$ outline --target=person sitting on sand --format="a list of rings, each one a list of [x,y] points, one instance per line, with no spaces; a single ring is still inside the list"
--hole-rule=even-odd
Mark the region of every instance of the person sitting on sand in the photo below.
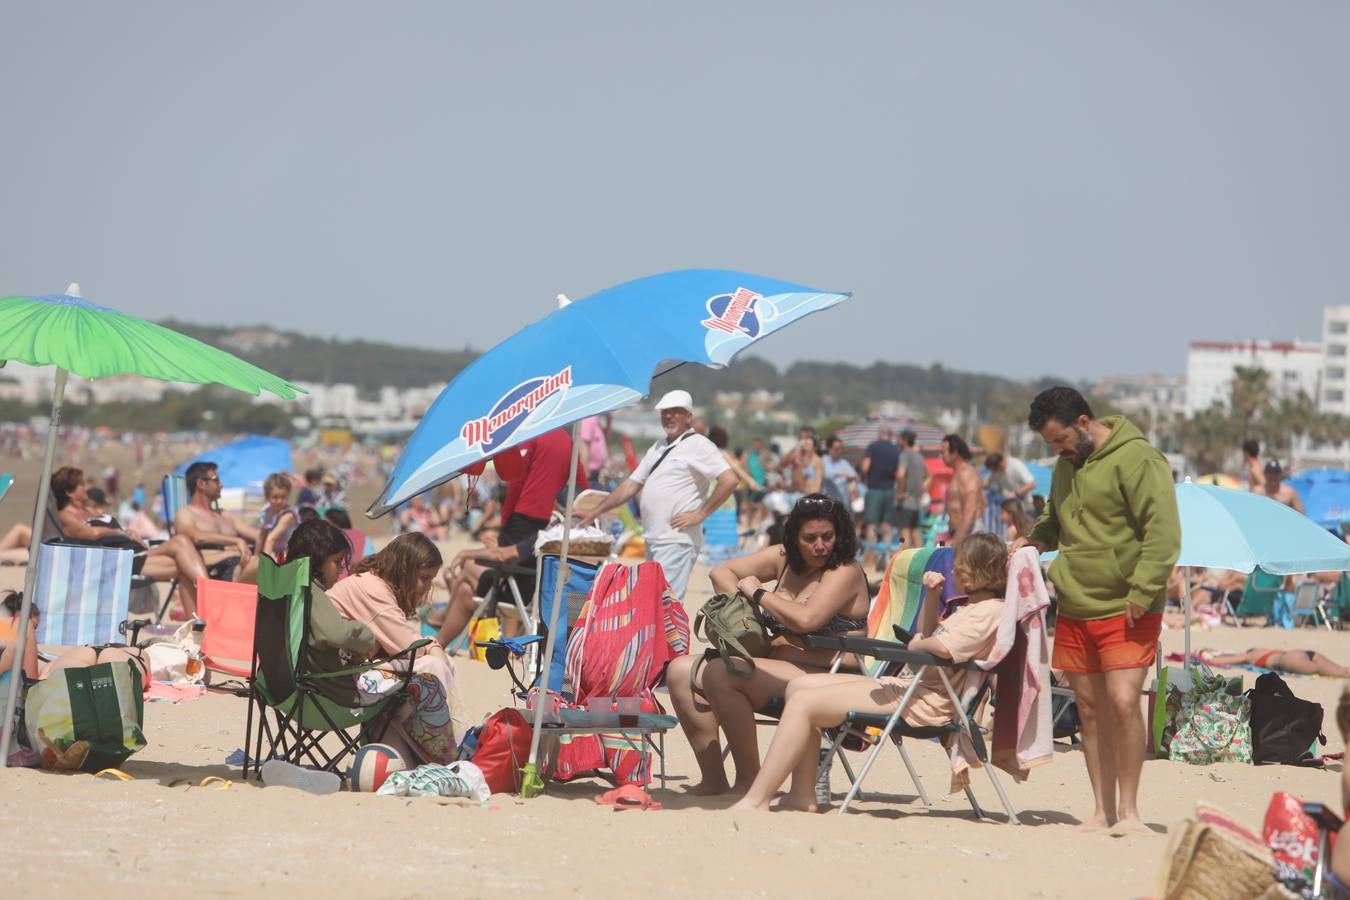
[[[56,504],[62,533],[69,539],[106,543],[112,546],[127,546],[145,554],[146,559],[139,573],[160,583],[177,579],[180,587],[184,612],[187,618],[195,618],[196,579],[207,577],[206,564],[202,555],[187,536],[176,535],[164,543],[148,548],[133,539],[111,518],[91,518],[91,512],[87,505],[87,487],[83,470],[72,467],[62,467],[52,475],[50,489]]]
[[[784,526],[784,543],[717,565],[709,575],[716,592],[739,593],[759,604],[772,638],[771,656],[755,660],[754,673],[747,679],[731,674],[722,660],[710,651],[702,657],[682,655],[671,662],[666,676],[675,710],[694,751],[703,779],[691,792],[705,796],[733,790],[726,779],[718,733],[720,728],[726,733],[736,768],[735,788],[747,789],[760,768],[755,711],[782,698],[790,683],[807,673],[824,672],[832,663],[834,652],[807,648],[804,637],[811,634],[864,635],[870,599],[867,581],[855,558],[859,547],[851,513],[843,503],[816,492],[797,501]],[[775,582],[772,592],[763,583]]]
[[[41,616],[41,609],[34,604],[30,609],[21,669],[26,679],[31,682],[47,678],[54,672],[64,668],[93,666],[98,663],[128,661],[134,661],[142,678],[143,689],[149,689],[150,673],[149,661],[141,648],[117,645],[72,647],[43,666],[38,655],[37,632]],[[4,696],[13,665],[13,651],[16,644],[18,620],[21,609],[22,594],[11,590],[0,601],[0,657],[0,697]]]
[[[804,675],[788,684],[786,705],[764,763],[747,794],[733,809],[766,810],[781,785],[791,776],[791,787],[777,808],[816,812],[814,791],[819,760],[820,729],[839,727],[850,711],[886,715],[893,713],[913,679],[887,676],[874,678],[859,674],[827,673]],[[1007,574],[1005,546],[995,535],[981,531],[967,537],[956,549],[952,567],[956,588],[969,596],[939,624],[938,615],[945,580],[941,572],[924,573],[925,594],[915,636],[907,648],[960,662],[985,657],[992,650],[1002,618]],[[936,668],[928,668],[902,716],[908,724],[919,726],[947,724],[957,712]],[[957,696],[962,694],[969,670],[946,671]]]
[[[334,584],[326,594],[344,618],[369,626],[383,654],[398,654],[422,637],[415,612],[427,596],[441,566],[443,558],[433,542],[424,534],[415,532],[398,535],[380,551],[352,566],[351,575]],[[411,694],[415,705],[408,715],[396,724],[422,761],[443,764],[455,761],[458,747],[454,737],[451,713],[455,677],[453,666],[443,648],[434,643],[418,653],[414,661]],[[374,694],[395,684],[396,678],[364,673],[357,678],[363,694]]]
[[[1247,665],[1295,674],[1350,678],[1350,667],[1342,666],[1316,650],[1291,650],[1255,647],[1244,651],[1232,651],[1199,649],[1195,651],[1195,656],[1208,665],[1219,668],[1225,668]]]
[[[23,524],[15,524],[0,540],[0,565],[26,565],[29,554],[28,550],[32,535],[31,527]]]

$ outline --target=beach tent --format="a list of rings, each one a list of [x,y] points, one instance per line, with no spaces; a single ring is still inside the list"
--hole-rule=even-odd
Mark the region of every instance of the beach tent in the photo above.
[[[200,461],[208,461],[217,464],[222,488],[230,488],[260,491],[267,476],[276,472],[292,473],[293,469],[292,451],[289,442],[275,438],[256,435],[250,435],[204,452],[178,467],[176,474],[183,475],[191,464]]]
[[[1324,528],[1339,532],[1343,522],[1350,521],[1350,471],[1335,469],[1318,469],[1307,471],[1288,479],[1287,483],[1298,492],[1308,516]]]

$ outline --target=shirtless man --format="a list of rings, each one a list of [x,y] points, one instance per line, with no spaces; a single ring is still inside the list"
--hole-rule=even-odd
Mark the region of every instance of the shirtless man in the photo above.
[[[1259,456],[1259,443],[1255,440],[1247,440],[1242,443],[1243,468],[1250,490],[1257,491],[1264,483],[1263,468]]]
[[[222,492],[216,464],[208,462],[197,462],[188,467],[185,477],[186,485],[190,498],[189,503],[178,510],[174,520],[174,529],[177,534],[184,535],[195,545],[202,548],[202,555],[208,567],[228,557],[238,556],[240,560],[234,571],[234,582],[256,582],[257,562],[254,549],[259,539],[259,530],[247,525],[229,514],[216,510],[215,504]],[[205,545],[223,545],[225,549],[208,549]]]
[[[1301,513],[1305,512],[1301,499],[1295,489],[1283,482],[1283,473],[1280,464],[1273,460],[1265,464],[1262,483],[1252,488],[1253,492],[1276,500],[1292,508]]]
[[[817,450],[815,429],[808,427],[804,427],[799,430],[799,442],[783,458],[780,469],[788,478],[792,492],[801,496],[821,492],[824,475],[823,461]]]
[[[953,469],[953,474],[947,493],[946,504],[950,525],[950,543],[954,548],[971,533],[985,510],[987,503],[979,474],[971,463],[972,453],[966,441],[957,434],[948,434],[943,439],[941,453],[944,463]]]

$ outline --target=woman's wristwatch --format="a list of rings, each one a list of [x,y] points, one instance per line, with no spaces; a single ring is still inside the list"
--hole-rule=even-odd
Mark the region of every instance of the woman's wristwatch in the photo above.
[[[755,590],[752,595],[753,601],[758,605],[761,603],[763,595],[767,592],[766,588],[760,587]]]

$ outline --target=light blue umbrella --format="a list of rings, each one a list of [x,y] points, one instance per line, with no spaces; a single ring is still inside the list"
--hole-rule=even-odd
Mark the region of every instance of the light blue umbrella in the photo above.
[[[657,370],[689,361],[720,368],[757,340],[810,313],[832,307],[850,296],[743,272],[705,269],[670,272],[620,284],[573,303],[560,296],[560,308],[499,344],[461,372],[438,397],[407,442],[386,485],[367,512],[376,517],[491,456],[551,430],[573,423],[573,450],[564,521],[570,524],[580,443],[574,424],[583,418],[632,405],[644,397]],[[543,661],[553,660],[569,546],[569,528],[564,528],[560,550],[561,557]],[[545,702],[536,706],[531,748],[522,783],[522,796],[530,797],[543,789],[536,768]]]
[[[1286,481],[1296,490],[1301,499],[1307,515],[1324,528],[1340,531],[1343,522],[1350,521],[1350,472],[1338,469],[1319,469],[1302,472]]]

